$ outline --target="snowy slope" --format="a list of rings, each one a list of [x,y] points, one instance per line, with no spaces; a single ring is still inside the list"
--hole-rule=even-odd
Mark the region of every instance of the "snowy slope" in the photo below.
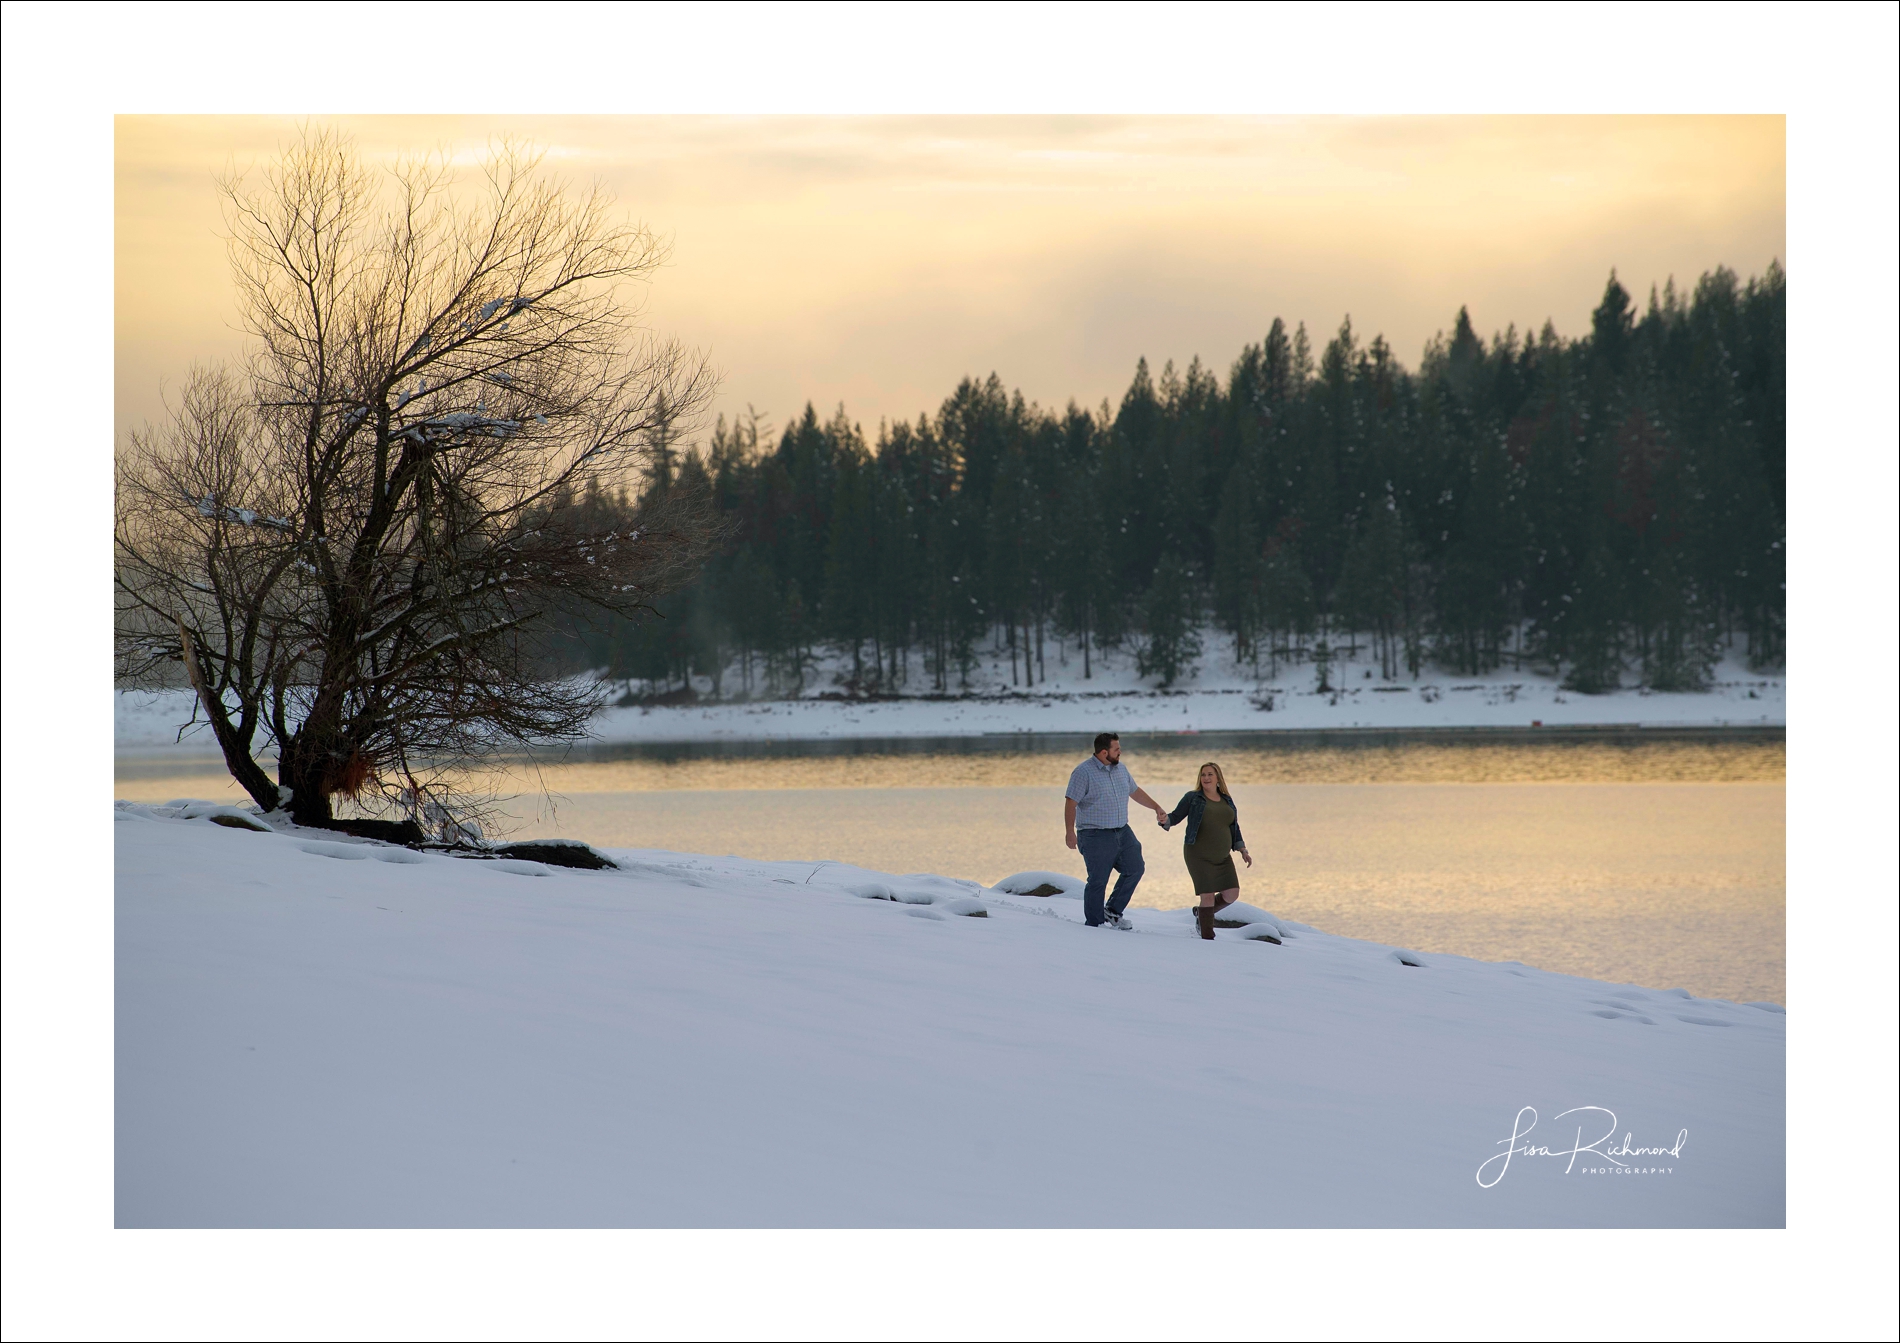
[[[1442,956],[1407,956],[1246,911],[1251,923],[1200,942],[1185,911],[1132,911],[1136,932],[1083,928],[1073,886],[1040,898],[943,878],[644,851],[621,853],[622,871],[589,872],[424,855],[331,835],[250,832],[123,802],[116,811],[117,1183],[119,1225],[1205,1226],[1780,1226],[1784,1219],[1784,1022],[1775,1011]],[[1673,1154],[1550,1156],[1506,1149],[1589,1145],[1612,1110],[1616,1140]],[[1001,883],[1032,890],[1044,873]]]

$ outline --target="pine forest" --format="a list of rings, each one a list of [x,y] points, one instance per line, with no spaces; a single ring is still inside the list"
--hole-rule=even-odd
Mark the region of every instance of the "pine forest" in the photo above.
[[[643,620],[566,617],[553,632],[557,661],[625,682],[629,698],[762,697],[812,692],[822,655],[845,695],[961,693],[980,647],[1006,655],[1017,685],[1037,686],[1060,651],[1087,678],[1104,647],[1128,651],[1155,686],[1176,685],[1216,652],[1273,678],[1297,663],[1324,678],[1328,658],[1349,645],[1392,679],[1415,679],[1431,666],[1469,675],[1510,667],[1557,675],[1575,691],[1701,689],[1726,649],[1763,668],[1783,659],[1785,619],[1785,274],[1776,263],[1757,279],[1717,268],[1684,294],[1671,282],[1640,308],[1612,273],[1586,333],[1568,339],[1553,328],[1480,337],[1463,309],[1409,371],[1380,336],[1365,341],[1349,319],[1323,341],[1277,319],[1220,374],[1197,359],[1153,373],[1144,359],[1118,404],[1053,410],[1027,402],[996,376],[962,381],[933,414],[879,427],[872,442],[842,408],[826,419],[809,406],[776,434],[756,413],[718,421],[699,446],[658,438],[641,498],[594,496],[587,505],[637,518],[657,496],[691,497],[715,514],[723,542],[697,579]]]

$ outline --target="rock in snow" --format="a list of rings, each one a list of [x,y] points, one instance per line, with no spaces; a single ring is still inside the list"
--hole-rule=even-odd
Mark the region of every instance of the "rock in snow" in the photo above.
[[[1006,877],[996,883],[994,889],[1004,893],[1042,898],[1055,896],[1081,900],[1085,883],[1069,875],[1046,871],[1026,871]]]
[[[648,851],[609,852],[617,868],[586,872],[512,859],[474,862],[368,842],[225,830],[161,807],[116,808],[116,1179],[120,1226],[1781,1226],[1784,1215],[1784,1012],[1348,940],[1235,905],[1210,944],[1184,911],[1130,910],[1134,932],[1084,928],[1073,877],[1023,872],[991,889],[946,877]]]

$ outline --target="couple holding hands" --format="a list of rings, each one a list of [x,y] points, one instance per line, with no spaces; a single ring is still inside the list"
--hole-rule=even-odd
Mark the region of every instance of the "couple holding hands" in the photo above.
[[[1163,830],[1186,819],[1183,856],[1199,900],[1196,913],[1201,938],[1213,940],[1215,911],[1239,898],[1239,881],[1232,855],[1237,850],[1250,868],[1252,861],[1237,822],[1237,811],[1219,766],[1211,761],[1200,768],[1197,787],[1184,795],[1171,813],[1142,791],[1122,764],[1119,735],[1109,731],[1094,738],[1094,754],[1074,768],[1066,791],[1065,812],[1066,845],[1081,852],[1088,874],[1083,898],[1087,926],[1133,927],[1123,915],[1145,870],[1141,847],[1126,817],[1130,798],[1154,811]],[[1112,898],[1106,892],[1110,871],[1120,872]]]

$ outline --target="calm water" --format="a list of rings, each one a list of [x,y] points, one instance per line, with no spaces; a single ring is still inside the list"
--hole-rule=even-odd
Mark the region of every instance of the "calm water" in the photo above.
[[[1257,863],[1242,872],[1243,899],[1328,931],[1406,946],[1739,1000],[1785,1000],[1785,745],[1776,738],[1470,740],[1383,738],[1299,742],[1235,736],[1127,740],[1125,759],[1144,788],[1169,806],[1191,785],[1202,760],[1219,760],[1232,786]],[[782,744],[772,748],[603,748],[485,782],[493,791],[524,793],[504,805],[516,836],[571,835],[609,847],[655,847],[774,859],[837,860],[895,872],[931,871],[988,881],[1036,867],[1083,875],[1079,858],[1062,844],[1061,787],[1085,748],[981,738],[939,743]],[[129,759],[120,761],[117,796],[156,801],[233,792],[219,775]],[[1178,840],[1135,814],[1149,864],[1135,903],[1164,909],[1192,903]]]

